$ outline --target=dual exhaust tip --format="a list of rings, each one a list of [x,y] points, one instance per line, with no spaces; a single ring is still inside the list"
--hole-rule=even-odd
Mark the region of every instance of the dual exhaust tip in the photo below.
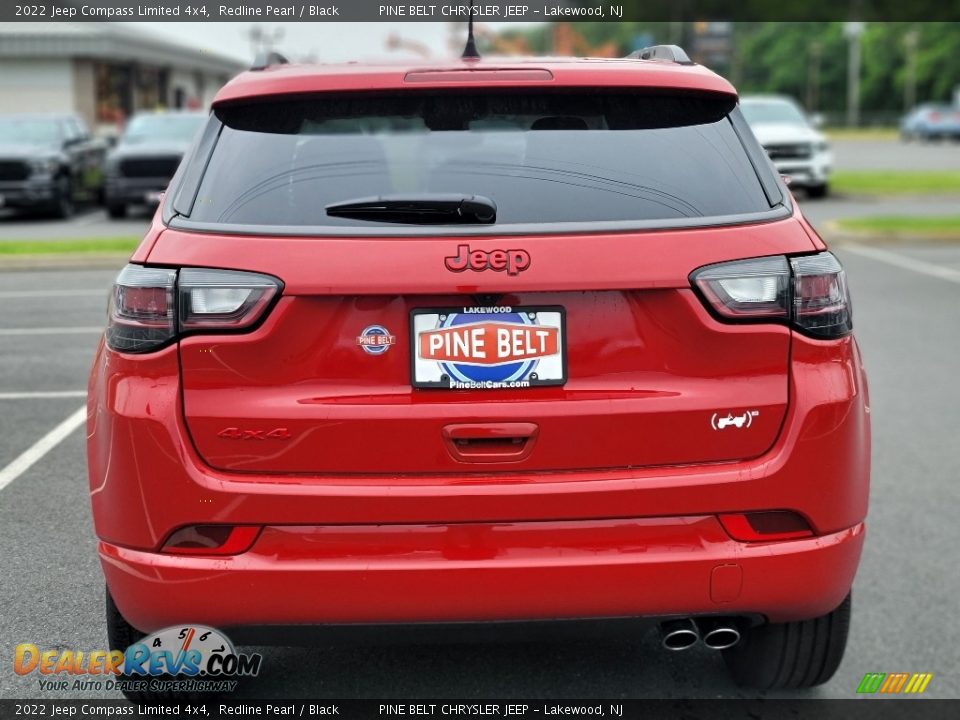
[[[673,651],[682,651],[690,648],[702,640],[705,646],[714,650],[722,650],[730,648],[738,644],[741,638],[741,634],[732,620],[717,618],[706,618],[695,621],[691,619],[681,619],[664,622],[660,625],[661,641],[664,648]]]

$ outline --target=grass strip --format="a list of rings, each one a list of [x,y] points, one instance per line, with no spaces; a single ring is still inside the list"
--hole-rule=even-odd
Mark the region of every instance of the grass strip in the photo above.
[[[960,171],[892,171],[837,171],[831,178],[831,188],[840,193],[886,195],[891,194],[943,194],[960,193]]]
[[[940,235],[953,234],[960,235],[960,215],[946,216],[910,216],[890,215],[838,219],[835,224],[841,229],[851,231],[890,234]]]
[[[0,240],[0,256],[29,255],[82,254],[130,253],[139,244],[141,237],[115,237],[111,238],[95,237],[85,238],[54,240]]]

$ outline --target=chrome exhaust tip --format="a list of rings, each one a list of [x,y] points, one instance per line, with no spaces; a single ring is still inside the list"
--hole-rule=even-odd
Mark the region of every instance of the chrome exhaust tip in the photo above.
[[[734,647],[740,642],[741,634],[732,621],[720,619],[704,619],[697,622],[705,647],[715,650],[722,650]]]
[[[690,618],[665,622],[660,624],[661,642],[663,647],[668,650],[675,651],[687,650],[699,641],[700,635],[696,625]]]

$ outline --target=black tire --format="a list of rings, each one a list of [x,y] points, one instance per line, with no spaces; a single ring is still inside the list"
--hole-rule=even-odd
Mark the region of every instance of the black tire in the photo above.
[[[68,175],[61,175],[57,179],[54,196],[50,204],[49,211],[52,216],[59,219],[68,219],[75,213],[74,197],[74,188],[72,180]]]
[[[106,617],[109,648],[124,651],[131,645],[144,638],[146,634],[138,630],[128,623],[116,606],[108,589],[106,589]]]
[[[742,686],[761,689],[784,689],[807,688],[822,684],[829,680],[839,667],[846,647],[851,613],[851,597],[849,594],[841,605],[830,613],[810,620],[786,623],[761,625],[747,631],[738,645],[722,652],[726,663],[736,683]]]
[[[127,217],[128,207],[126,204],[107,204],[107,211],[110,218],[115,219],[121,219]]]
[[[108,589],[106,589],[106,617],[109,648],[124,651],[131,645],[143,639],[147,635],[128,623],[116,606]],[[184,693],[169,691],[131,691],[123,690],[123,695],[134,703],[168,703],[191,702],[208,702],[217,700],[219,695],[215,693]],[[175,676],[179,679],[187,679],[183,676]]]
[[[827,182],[819,185],[811,185],[806,188],[806,193],[809,198],[822,198],[828,196],[829,188]]]

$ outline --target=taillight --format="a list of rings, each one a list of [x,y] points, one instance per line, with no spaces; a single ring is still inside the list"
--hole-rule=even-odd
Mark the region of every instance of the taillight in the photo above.
[[[182,269],[178,278],[179,301],[179,317],[181,330],[198,329],[245,329],[256,322],[279,291],[279,282],[270,276],[247,272],[200,269]]]
[[[788,322],[797,329],[811,336],[827,339],[841,337],[852,330],[851,309],[845,274],[838,260],[829,251],[815,255],[790,258],[776,256],[726,262],[700,268],[691,275],[691,281],[715,313],[725,320],[749,322]]]
[[[105,336],[106,342],[112,349],[133,353],[150,351],[168,342],[176,334],[175,301],[174,294],[176,270],[160,268],[147,268],[135,265],[127,265],[120,272],[115,282],[110,303],[108,325]]]
[[[852,331],[852,313],[845,273],[839,261],[829,251],[816,255],[791,258],[790,262],[793,273],[793,298],[792,319],[795,326],[810,335],[820,338],[832,338],[844,336]]]
[[[111,298],[108,326],[105,337],[108,346],[115,350],[131,353],[141,353],[158,349],[183,333],[192,331],[213,332],[246,330],[260,320],[283,286],[278,280],[270,276],[249,272],[195,268],[173,269],[127,265],[117,277]]]
[[[731,319],[771,319],[788,317],[790,268],[784,256],[733,261],[704,267],[693,274],[692,279],[718,314]]]

